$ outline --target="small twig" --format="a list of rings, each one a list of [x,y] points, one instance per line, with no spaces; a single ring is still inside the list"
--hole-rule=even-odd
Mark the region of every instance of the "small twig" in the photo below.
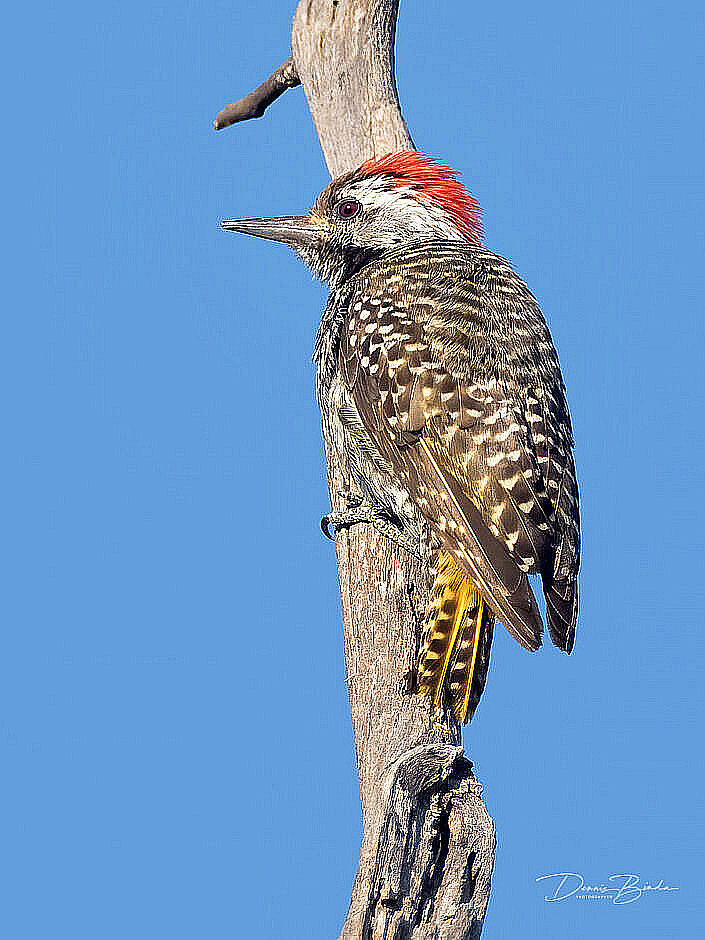
[[[286,89],[300,85],[300,81],[293,57],[289,57],[268,79],[252,92],[245,97],[227,106],[218,113],[213,126],[217,131],[235,123],[262,116],[268,106],[274,102]]]

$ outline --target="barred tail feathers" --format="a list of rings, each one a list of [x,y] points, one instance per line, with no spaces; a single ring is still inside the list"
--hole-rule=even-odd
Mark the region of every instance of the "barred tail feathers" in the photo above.
[[[494,617],[478,594],[477,606],[468,610],[465,619],[465,629],[456,646],[455,660],[448,684],[448,689],[451,703],[457,718],[463,723],[471,720],[484,690],[489,665],[494,626]]]
[[[441,552],[427,619],[427,627],[419,665],[419,691],[431,695],[436,705],[440,705],[445,691],[458,721],[465,722],[471,719],[484,688],[493,634],[494,617],[470,581],[448,553]]]

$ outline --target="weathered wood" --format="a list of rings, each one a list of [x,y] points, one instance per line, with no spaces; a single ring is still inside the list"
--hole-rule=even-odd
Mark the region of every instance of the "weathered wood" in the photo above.
[[[434,717],[428,698],[407,694],[407,676],[415,663],[428,587],[420,564],[365,525],[338,535],[337,546],[349,695],[355,736],[364,825],[360,865],[341,938],[479,938],[489,896],[495,844],[494,826],[485,808],[469,762],[462,757],[459,728],[450,714]],[[394,45],[398,0],[301,0],[294,18],[292,42],[293,55],[331,176],[336,176],[361,164],[366,158],[414,146],[400,108],[395,81]],[[348,488],[331,452],[326,455],[333,508],[340,508],[338,493]]]
[[[429,698],[409,693],[409,676],[415,665],[429,585],[422,564],[363,524],[338,534],[336,541],[341,594],[348,690],[356,745],[364,828],[359,867],[340,940],[475,940],[480,937],[491,885],[495,844],[495,828],[481,798],[482,789],[460,747],[460,729],[450,712],[434,715]],[[250,95],[221,112],[216,127],[257,116],[288,87],[302,83],[329,170],[334,177],[361,164],[365,159],[414,146],[399,106],[394,69],[394,40],[399,0],[301,0],[294,16],[291,59]],[[332,508],[343,509],[340,493],[349,487],[332,452],[326,453]]]
[[[459,729],[450,716],[434,720],[427,697],[408,696],[405,677],[415,664],[420,622],[427,599],[426,577],[420,564],[369,527],[360,525],[339,534],[337,540],[349,691],[357,751],[363,813],[366,820],[369,806],[377,802],[380,773],[409,747],[422,742],[460,743]],[[333,177],[360,165],[367,158],[414,146],[399,107],[394,76],[393,45],[397,3],[374,0],[304,0],[295,12],[292,51],[329,169]],[[335,509],[340,508],[339,493],[349,489],[331,452],[327,454],[331,497]]]
[[[278,68],[260,85],[252,92],[241,99],[228,105],[219,112],[214,121],[214,129],[219,130],[239,122],[263,116],[267,107],[271,104],[289,88],[298,86],[300,82],[292,57],[290,57]]]
[[[385,773],[378,794],[381,824],[364,862],[342,938],[479,938],[489,893],[495,846],[494,827],[481,799],[482,786],[474,780],[471,766],[458,745],[424,745],[408,750]]]
[[[369,157],[414,146],[409,131],[401,113],[395,81],[394,48],[398,0],[301,0],[294,18],[292,40],[293,54],[315,124],[326,162],[332,177],[356,167]]]

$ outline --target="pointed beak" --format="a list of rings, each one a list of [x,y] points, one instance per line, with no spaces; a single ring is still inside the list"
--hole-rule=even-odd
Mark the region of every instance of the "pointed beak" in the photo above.
[[[284,217],[223,220],[220,225],[225,230],[254,236],[284,243],[293,248],[302,248],[311,247],[318,243],[323,233],[323,226],[313,221],[310,216],[288,216]]]

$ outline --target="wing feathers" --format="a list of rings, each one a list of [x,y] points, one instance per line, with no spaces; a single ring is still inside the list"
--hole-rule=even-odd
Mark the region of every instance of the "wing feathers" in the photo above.
[[[456,480],[440,468],[426,441],[422,439],[420,443],[421,452],[425,455],[431,478],[435,478],[435,487],[422,482],[419,488],[421,503],[429,514],[438,517],[435,521],[457,562],[467,571],[488,605],[496,611],[498,617],[517,640],[529,650],[535,650],[541,645],[542,625],[540,614],[526,575],[520,571],[501,544],[489,532],[478,510],[462,491]],[[443,501],[441,494],[450,496],[442,511],[438,504]]]
[[[526,573],[543,575],[548,625],[553,643],[569,651],[575,634],[579,553],[578,497],[572,458],[572,434],[557,357],[535,299],[505,261],[485,250],[427,243],[403,250],[406,275],[388,278],[388,269],[372,263],[355,275],[339,348],[339,367],[367,432],[408,490],[417,507],[479,589],[486,603],[521,643],[531,650],[540,646],[542,623]]]

